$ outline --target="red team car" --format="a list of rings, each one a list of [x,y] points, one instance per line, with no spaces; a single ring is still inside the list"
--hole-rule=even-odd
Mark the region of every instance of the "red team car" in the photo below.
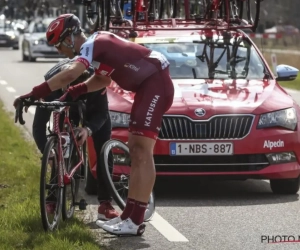
[[[170,72],[175,88],[175,95],[173,104],[169,111],[165,114],[155,149],[154,156],[157,174],[170,176],[183,175],[222,176],[229,179],[269,179],[273,193],[293,194],[299,190],[299,176],[300,172],[299,159],[300,155],[298,118],[300,114],[299,107],[287,92],[277,82],[295,79],[298,73],[297,69],[284,65],[278,65],[276,78],[258,49],[248,36],[243,31],[152,31],[140,33],[138,37],[131,39],[135,42],[164,54],[170,63]],[[121,89],[116,83],[112,82],[108,90],[110,114],[112,122],[112,137],[127,142],[129,115],[134,97],[133,93]],[[122,157],[116,157],[114,163],[114,172],[120,174],[125,170],[122,166]],[[94,173],[96,160],[91,141],[89,141],[90,162]],[[151,121],[151,110],[148,117]]]

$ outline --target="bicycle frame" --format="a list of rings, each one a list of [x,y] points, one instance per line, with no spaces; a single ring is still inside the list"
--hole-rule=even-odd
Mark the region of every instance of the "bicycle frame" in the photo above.
[[[50,136],[53,135],[57,135],[59,139],[58,142],[59,153],[58,157],[59,165],[59,179],[58,183],[60,187],[70,184],[71,180],[75,173],[83,162],[83,158],[79,147],[73,131],[72,125],[69,119],[69,112],[70,106],[57,110],[56,109],[53,113],[53,130]],[[76,164],[76,166],[72,167],[70,173],[67,172],[65,164],[63,155],[62,142],[62,137],[61,132],[66,132],[68,132],[70,136],[70,140],[72,138],[74,142],[74,146],[76,147],[77,154],[78,154],[80,158],[79,163]],[[63,130],[61,131],[60,130],[59,122],[61,113],[63,113],[64,111],[65,115],[63,123]]]
[[[29,107],[30,106],[38,106],[53,111],[53,128],[48,136],[57,136],[58,140],[58,161],[59,171],[58,186],[62,187],[71,183],[71,180],[75,173],[83,162],[83,157],[80,148],[77,143],[72,125],[69,119],[69,112],[70,106],[77,106],[80,111],[80,118],[81,122],[83,121],[82,108],[82,102],[61,102],[57,101],[49,102],[32,102],[24,100],[20,100],[17,106],[15,116],[15,122],[19,121],[20,124],[24,126],[25,122],[23,119],[23,109],[24,105]],[[70,139],[73,139],[76,150],[78,155],[80,159],[76,166],[72,167],[71,172],[67,172],[64,160],[62,146],[62,132],[68,132],[70,136]],[[60,131],[59,121],[60,119],[60,115],[64,112],[66,117],[64,118],[62,131]]]

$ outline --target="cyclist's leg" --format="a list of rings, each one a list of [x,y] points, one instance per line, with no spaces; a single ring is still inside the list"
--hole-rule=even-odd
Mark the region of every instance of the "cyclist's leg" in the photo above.
[[[143,83],[142,90],[137,92],[135,98],[131,116],[130,132],[128,145],[130,150],[131,160],[131,170],[130,187],[128,197],[134,199],[136,203],[134,210],[129,217],[137,224],[142,223],[145,210],[154,185],[156,175],[153,157],[153,151],[160,128],[163,114],[169,109],[173,101],[174,88],[167,68],[151,77]],[[157,84],[157,82],[161,82],[161,84]]]
[[[129,146],[131,159],[131,168],[128,199],[126,206],[121,217],[123,219],[128,216],[130,220],[125,220],[120,224],[103,226],[103,229],[114,234],[129,234],[138,235],[143,233],[144,229],[142,225],[147,204],[154,185],[156,175],[153,157],[153,150],[160,127],[163,114],[169,109],[173,101],[174,89],[173,84],[170,78],[168,68],[148,78],[139,88],[135,95],[134,102],[131,113],[130,122]],[[134,202],[134,206],[128,202]],[[156,83],[161,82],[161,84]]]

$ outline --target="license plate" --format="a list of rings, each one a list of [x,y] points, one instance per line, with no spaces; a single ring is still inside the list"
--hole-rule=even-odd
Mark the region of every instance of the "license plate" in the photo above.
[[[6,40],[0,40],[0,44],[5,44],[6,42]]]
[[[170,154],[171,156],[182,155],[232,155],[233,153],[233,143],[218,143],[208,142],[206,143],[170,143]]]

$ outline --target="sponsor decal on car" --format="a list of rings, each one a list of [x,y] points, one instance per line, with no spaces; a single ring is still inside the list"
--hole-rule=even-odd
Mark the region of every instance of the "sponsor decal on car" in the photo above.
[[[265,140],[264,143],[263,149],[264,148],[269,148],[271,150],[274,148],[279,148],[277,147],[281,148],[284,147],[284,141],[283,141],[279,139],[278,141]]]

